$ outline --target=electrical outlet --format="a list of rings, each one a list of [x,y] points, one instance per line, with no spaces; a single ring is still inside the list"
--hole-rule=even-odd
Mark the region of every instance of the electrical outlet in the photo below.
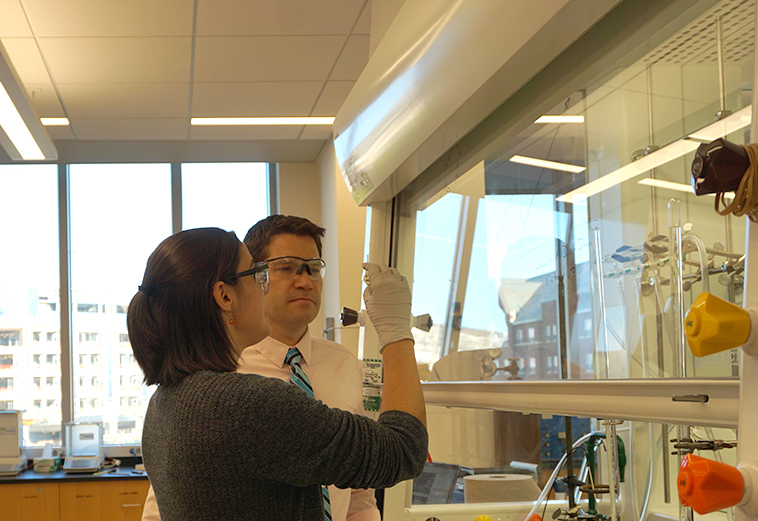
[[[53,448],[52,453],[53,457],[64,457],[65,453],[64,449],[62,448]]]
[[[133,450],[136,457],[140,458],[142,457],[141,446],[137,446],[132,449]]]

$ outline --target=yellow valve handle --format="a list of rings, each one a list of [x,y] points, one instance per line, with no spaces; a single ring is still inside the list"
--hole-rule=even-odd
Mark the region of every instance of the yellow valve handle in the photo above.
[[[746,342],[750,334],[751,322],[749,314],[741,307],[707,293],[701,293],[696,300],[685,318],[685,331],[691,350],[695,356],[702,357],[741,346]]]

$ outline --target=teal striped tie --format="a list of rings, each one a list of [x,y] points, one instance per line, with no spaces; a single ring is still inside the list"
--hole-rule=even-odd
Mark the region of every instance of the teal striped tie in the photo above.
[[[301,365],[301,355],[298,349],[293,347],[288,350],[284,362],[290,366],[290,381],[307,393],[310,397],[315,398],[312,386]],[[322,486],[322,496],[325,515],[325,521],[331,521],[332,517],[329,494],[328,490],[326,486]]]

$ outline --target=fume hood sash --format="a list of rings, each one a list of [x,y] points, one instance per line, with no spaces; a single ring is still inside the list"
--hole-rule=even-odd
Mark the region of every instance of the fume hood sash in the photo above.
[[[355,201],[362,205],[390,199],[483,119],[608,12],[619,0],[555,0],[536,4],[532,0],[470,1],[406,0],[337,115],[334,124],[334,144],[339,167]]]

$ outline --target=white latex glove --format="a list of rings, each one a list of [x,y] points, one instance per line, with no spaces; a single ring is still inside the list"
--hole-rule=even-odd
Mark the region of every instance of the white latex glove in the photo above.
[[[367,286],[363,294],[367,313],[378,335],[380,343],[380,352],[389,344],[400,340],[407,339],[413,340],[410,324],[411,310],[411,295],[407,279],[399,273],[397,269],[373,263],[364,263],[363,267],[366,271],[365,279]]]

